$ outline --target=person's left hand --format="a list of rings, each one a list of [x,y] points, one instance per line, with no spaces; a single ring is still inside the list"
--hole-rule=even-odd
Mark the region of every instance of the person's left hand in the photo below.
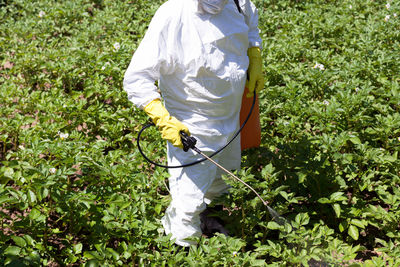
[[[262,88],[263,88],[264,84],[264,78],[262,72],[262,64],[261,51],[259,47],[252,47],[248,49],[249,64],[248,73],[248,79],[246,82],[246,86],[250,92],[245,96],[249,98],[254,95],[254,90],[256,90],[257,95]]]

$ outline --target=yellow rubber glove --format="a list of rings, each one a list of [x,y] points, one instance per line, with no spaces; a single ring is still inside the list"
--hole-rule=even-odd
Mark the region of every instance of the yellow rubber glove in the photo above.
[[[183,131],[189,135],[191,135],[187,127],[174,117],[169,115],[169,113],[162,103],[160,99],[155,99],[147,105],[143,110],[149,115],[153,122],[159,129],[161,133],[163,139],[165,139],[170,142],[177,147],[183,148],[183,144],[182,144],[180,135],[180,131]]]
[[[249,80],[246,81],[246,86],[249,90],[249,93],[245,96],[249,98],[254,95],[254,90],[256,90],[257,95],[262,88],[263,88],[264,84],[264,78],[262,72],[262,64],[261,51],[259,47],[252,47],[248,49],[249,65],[248,72],[248,76]]]

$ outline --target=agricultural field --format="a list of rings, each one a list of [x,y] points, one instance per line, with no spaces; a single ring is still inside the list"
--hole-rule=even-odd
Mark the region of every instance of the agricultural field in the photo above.
[[[261,148],[243,151],[242,170],[236,174],[256,189],[285,220],[274,221],[260,200],[244,186],[226,177],[232,187],[231,194],[220,199],[226,208],[218,214],[227,221],[231,237],[220,235],[210,238],[201,238],[198,245],[183,251],[164,235],[160,220],[170,200],[167,184],[168,172],[147,163],[137,150],[136,140],[138,132],[148,119],[145,113],[132,106],[122,88],[123,75],[155,11],[164,1],[125,0],[117,1],[104,0],[44,1],[0,0],[0,266],[340,266],[400,266],[400,21],[400,2],[387,0],[253,0],[259,9],[265,80],[265,88],[260,94],[262,137]],[[165,144],[155,128],[151,128],[143,135],[142,146],[148,156],[160,162],[165,162]]]

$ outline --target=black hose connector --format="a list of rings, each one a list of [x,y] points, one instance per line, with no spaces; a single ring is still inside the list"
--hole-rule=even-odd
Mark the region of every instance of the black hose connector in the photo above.
[[[193,137],[188,135],[183,131],[180,131],[181,139],[183,145],[183,149],[185,153],[186,152],[190,149],[193,149],[195,146],[197,142],[196,138]]]

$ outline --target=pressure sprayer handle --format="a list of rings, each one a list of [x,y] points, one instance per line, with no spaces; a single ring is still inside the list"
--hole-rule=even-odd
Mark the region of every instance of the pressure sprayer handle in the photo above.
[[[183,149],[185,153],[186,152],[190,149],[196,148],[195,147],[197,140],[195,138],[188,135],[183,131],[180,131],[181,139],[183,145]]]

